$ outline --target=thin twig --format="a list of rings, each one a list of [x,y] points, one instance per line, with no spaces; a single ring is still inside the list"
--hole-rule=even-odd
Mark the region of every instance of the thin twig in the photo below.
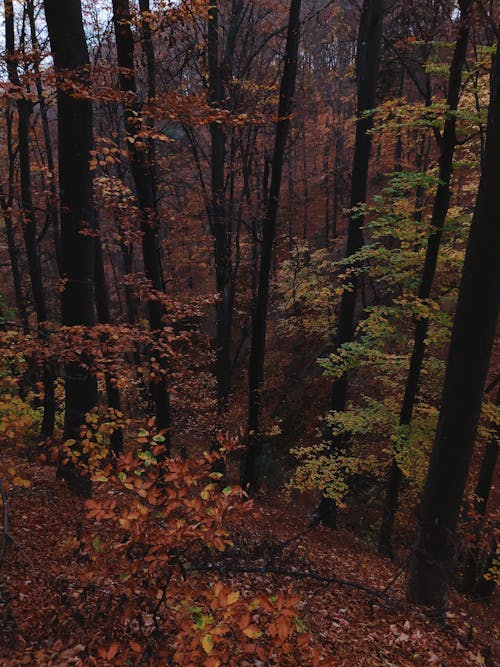
[[[372,589],[357,582],[346,580],[336,577],[327,577],[313,571],[298,571],[275,567],[255,566],[244,566],[222,565],[209,564],[201,565],[192,564],[186,570],[193,572],[241,573],[243,574],[252,573],[269,574],[283,576],[298,579],[310,579],[327,584],[336,584],[364,592],[377,599],[382,602],[386,606],[398,606],[399,602],[392,600],[383,592]]]

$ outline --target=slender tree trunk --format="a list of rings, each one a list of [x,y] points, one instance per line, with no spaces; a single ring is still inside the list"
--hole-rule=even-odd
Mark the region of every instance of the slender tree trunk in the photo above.
[[[265,346],[269,292],[270,271],[275,237],[284,155],[289,129],[294,97],[297,66],[300,25],[301,0],[291,0],[283,71],[280,88],[280,95],[273,156],[271,181],[266,214],[263,226],[263,237],[259,276],[258,293],[253,314],[251,347],[249,365],[249,394],[248,427],[249,441],[247,451],[243,461],[241,479],[244,488],[256,489],[259,485],[258,459],[262,448],[262,442],[259,436],[260,394],[264,377],[264,368]]]
[[[18,314],[24,334],[27,335],[29,331],[29,325],[27,311],[22,288],[21,277],[19,267],[18,254],[15,239],[12,217],[12,204],[2,196],[0,202],[4,219],[8,250],[12,276],[13,280],[15,301]]]
[[[303,170],[303,239],[307,242],[308,230],[308,202],[309,196],[308,173],[307,148],[305,122],[302,127],[302,140],[303,160],[302,164]]]
[[[466,56],[468,39],[470,29],[466,15],[471,0],[461,0],[461,23],[450,69],[447,102],[448,111],[441,141],[441,153],[439,163],[438,185],[435,196],[423,270],[417,298],[422,301],[430,297],[437,264],[443,228],[447,216],[451,194],[450,186],[456,142],[456,116],[461,86],[461,78]],[[427,334],[429,323],[428,318],[422,317],[417,320],[415,329],[413,346],[400,415],[399,424],[403,427],[410,427],[419,387],[421,372],[425,355]],[[379,538],[379,552],[392,557],[392,535],[402,477],[402,473],[395,457],[393,457],[387,485],[383,516]]]
[[[327,249],[329,245],[330,229],[330,169],[329,160],[330,146],[328,142],[324,147],[323,162],[323,166],[325,195],[324,224],[324,235],[325,246]]]
[[[474,494],[474,505],[476,525],[475,531],[477,540],[479,541],[484,521],[482,519],[485,515],[488,501],[492,488],[497,461],[500,438],[500,425],[497,424],[494,433],[485,446]],[[491,558],[491,554],[485,554],[484,550],[475,545],[469,552],[464,569],[464,589],[468,592],[474,592],[482,597],[489,595],[493,590],[492,582],[485,582],[484,576]],[[500,406],[500,388],[496,397],[496,407]],[[493,552],[496,552],[496,540],[493,540]]]
[[[495,432],[486,445],[484,452],[475,490],[475,511],[479,514],[483,516],[485,515],[487,503],[491,492],[498,455],[498,448],[500,440],[500,425],[497,425]],[[500,388],[496,397],[495,405],[500,407]]]
[[[440,613],[445,609],[451,571],[454,563],[456,542],[456,530],[475,440],[485,384],[498,318],[500,303],[500,227],[498,218],[500,209],[500,72],[500,46],[499,42],[493,65],[485,151],[478,193],[464,263],[448,356],[439,419],[427,477],[424,487],[419,515],[419,530],[410,570],[408,586],[408,599],[413,602],[431,605]]]
[[[27,0],[26,9],[30,26],[31,40],[35,56],[34,66],[37,75],[35,81],[42,125],[47,163],[50,175],[48,205],[52,228],[53,241],[57,267],[60,271],[60,245],[59,216],[57,202],[57,191],[55,175],[55,170],[53,150],[48,117],[47,105],[45,100],[40,71],[40,48],[36,32],[34,5],[33,0]]]
[[[98,236],[95,240],[95,294],[97,317],[100,324],[110,324],[110,318],[109,295],[107,284],[101,238]],[[121,411],[120,393],[117,387],[115,378],[111,377],[109,373],[105,373],[105,378],[106,390],[109,407],[116,411]],[[110,437],[110,449],[115,454],[119,454],[123,449],[123,434],[121,428],[115,428]]]
[[[214,246],[216,281],[218,300],[216,306],[216,368],[218,413],[222,414],[225,410],[230,389],[231,372],[230,351],[233,295],[234,289],[232,278],[231,253],[231,223],[226,208],[225,181],[225,164],[226,142],[225,131],[221,122],[210,122],[211,144],[211,203],[210,220]],[[219,9],[217,0],[212,0],[209,6],[207,44],[208,50],[209,102],[214,111],[223,108],[224,89],[222,72],[219,60]]]
[[[343,138],[340,130],[336,129],[335,132],[335,148],[334,171],[333,198],[333,205],[332,234],[334,241],[338,235],[338,227],[340,195],[341,164],[342,162],[341,158],[343,147]]]
[[[125,108],[127,143],[132,173],[138,204],[141,214],[142,250],[146,276],[154,289],[159,292],[163,292],[163,279],[157,246],[158,228],[155,189],[148,164],[147,152],[141,142],[136,141],[136,136],[140,128],[140,123],[137,119],[138,106],[137,101],[137,91],[134,66],[134,40],[131,28],[131,18],[129,0],[113,0],[113,16],[118,60],[118,64],[122,69],[119,77],[120,89],[126,95]],[[165,431],[167,452],[170,448],[170,404],[167,383],[165,376],[167,369],[165,358],[160,357],[160,376],[150,383],[150,394],[155,408],[157,428]],[[148,299],[149,326],[154,336],[159,336],[164,325],[163,320],[164,309],[158,300]]]
[[[8,72],[10,83],[18,90],[19,96],[17,101],[18,119],[18,136],[21,194],[21,206],[23,217],[23,232],[24,242],[28,263],[32,293],[37,317],[38,335],[41,339],[45,339],[47,335],[45,324],[47,316],[37,232],[37,224],[32,195],[31,176],[31,163],[29,130],[32,107],[31,102],[21,95],[23,87],[19,78],[15,53],[14,15],[12,0],[4,0],[5,18],[5,36]],[[53,377],[49,368],[46,364],[42,371],[42,380],[44,388],[43,416],[41,430],[41,437],[45,439],[53,435],[55,419],[55,398]]]
[[[293,148],[290,144],[290,141],[288,151],[287,169],[288,177],[288,246],[290,252],[293,246],[293,220],[295,197],[293,174]]]
[[[93,177],[89,167],[93,142],[92,104],[89,100],[74,96],[67,89],[68,77],[78,76],[79,84],[86,79],[86,70],[90,64],[83,25],[80,0],[43,0],[57,80],[58,138],[61,238],[61,272],[65,282],[61,300],[63,324],[70,327],[90,327],[94,325],[94,237],[81,232],[95,229],[95,213],[93,203]],[[82,363],[75,362],[65,365],[65,406],[64,439],[80,440],[80,428],[86,415],[98,402],[96,378],[87,370],[86,359],[82,359]],[[60,467],[60,471],[72,487],[83,495],[89,495],[91,488],[90,479],[78,473],[74,467],[68,464]]]
[[[376,88],[381,47],[384,10],[384,0],[364,0],[361,14],[357,46],[356,65],[357,87],[357,121],[351,181],[350,205],[351,209],[366,201],[368,173],[372,141],[370,131],[373,124],[372,116],[364,114],[375,107],[376,99]],[[355,310],[359,286],[352,280],[343,291],[338,320],[336,343],[337,347],[353,340],[355,325]],[[349,221],[346,252],[347,259],[363,247],[363,231],[364,217],[354,210],[350,215]],[[337,412],[344,412],[347,398],[347,374],[343,373],[341,377],[334,381],[332,388],[331,410]],[[319,520],[332,527],[336,527],[336,506],[333,500],[323,496],[318,508]],[[332,452],[343,444],[332,440]]]
[[[7,140],[8,168],[8,193],[0,192],[0,204],[4,218],[8,252],[11,266],[11,271],[13,280],[15,301],[18,314],[24,334],[27,335],[29,331],[29,324],[27,310],[22,287],[22,283],[19,265],[19,261],[15,238],[12,215],[13,195],[15,171],[15,159],[12,141],[12,122],[13,114],[8,108],[5,113]]]
[[[147,95],[149,104],[153,104],[156,96],[156,62],[154,50],[152,30],[149,19],[150,7],[150,0],[139,0],[139,7],[141,14],[141,25],[140,23],[142,44],[146,60],[147,82]],[[154,141],[151,137],[148,141],[148,156],[151,178],[156,198],[156,154]],[[148,125],[152,128],[154,123],[152,118]]]

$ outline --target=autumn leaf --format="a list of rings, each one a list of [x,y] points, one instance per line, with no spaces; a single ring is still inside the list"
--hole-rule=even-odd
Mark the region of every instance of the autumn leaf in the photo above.
[[[229,606],[235,603],[240,597],[240,593],[238,591],[234,591],[230,593],[229,593],[227,597],[227,606]]]
[[[257,626],[253,625],[250,625],[243,629],[243,634],[248,637],[254,639],[258,638],[262,636],[262,632],[259,630]]]
[[[205,652],[205,653],[210,654],[214,647],[213,637],[209,634],[207,634],[202,637],[201,642],[202,647]]]
[[[16,486],[24,488],[28,488],[31,486],[31,482],[28,480],[17,476],[12,479],[12,484]]]

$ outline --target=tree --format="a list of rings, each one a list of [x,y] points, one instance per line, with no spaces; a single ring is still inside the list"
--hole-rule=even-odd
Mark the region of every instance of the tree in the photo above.
[[[488,114],[486,143],[479,187],[464,263],[448,356],[438,424],[418,519],[418,538],[413,554],[407,592],[410,601],[434,606],[441,614],[445,608],[456,546],[456,530],[465,486],[472,455],[485,384],[500,306],[500,265],[498,258],[500,247],[500,226],[498,218],[500,207],[500,191],[498,185],[500,175],[500,43],[494,58],[491,80],[491,93]]]
[[[131,14],[128,0],[113,0],[113,18],[115,33],[118,65],[121,69],[119,77],[120,90],[124,93],[125,116],[127,139],[127,146],[138,205],[141,213],[142,251],[146,276],[150,282],[152,289],[159,293],[163,292],[163,283],[161,265],[157,247],[158,239],[158,226],[155,190],[152,174],[148,161],[148,152],[144,143],[138,136],[141,127],[134,67],[134,40],[131,28]],[[166,377],[166,365],[162,353],[158,351],[159,357],[160,374],[150,384],[150,394],[155,407],[157,426],[164,431],[168,450],[170,441],[170,403]],[[151,295],[148,301],[149,328],[155,337],[159,336],[164,325],[163,319],[164,311],[161,301]],[[154,72],[150,72],[150,76],[154,76]]]
[[[364,0],[361,13],[358,36],[356,60],[357,100],[357,117],[355,143],[352,167],[350,203],[351,210],[347,236],[346,259],[359,251],[363,245],[363,217],[356,208],[366,201],[368,174],[372,140],[370,132],[373,122],[370,112],[375,106],[378,69],[381,49],[384,12],[384,0]],[[353,340],[355,324],[355,312],[358,290],[356,283],[349,280],[343,288],[335,342],[337,347]],[[333,383],[331,405],[332,410],[342,412],[346,408],[348,374],[344,373]],[[323,497],[318,508],[318,517],[324,523],[334,527],[336,523],[336,506],[334,500]],[[340,443],[332,441],[332,448],[335,449]]]
[[[21,191],[21,206],[23,214],[23,235],[30,276],[31,287],[37,318],[37,334],[43,340],[47,335],[45,324],[47,317],[47,313],[37,232],[37,222],[33,202],[31,177],[30,132],[30,120],[32,112],[32,103],[28,100],[20,80],[15,52],[14,13],[12,0],[5,0],[4,4],[5,12],[5,37],[9,80],[17,93],[18,129],[18,139]],[[48,365],[44,365],[42,372],[44,391],[44,414],[41,429],[41,438],[47,438],[53,436],[55,417],[55,406],[54,381]]]
[[[58,148],[61,236],[61,273],[64,284],[61,298],[62,322],[69,327],[91,327],[95,324],[94,313],[94,277],[95,240],[92,235],[95,225],[95,214],[93,200],[93,177],[89,167],[93,142],[92,101],[80,92],[80,85],[88,86],[89,58],[83,24],[80,0],[44,0],[44,6],[56,74],[58,121]],[[64,438],[78,441],[84,417],[97,403],[97,380],[88,370],[87,360],[83,356],[80,362],[67,363],[65,370],[65,403]],[[90,480],[77,472],[72,464],[60,466],[63,475],[76,490],[85,495],[90,494]]]
[[[252,335],[249,368],[248,430],[249,440],[247,451],[243,461],[241,478],[243,487],[257,488],[259,482],[258,459],[262,449],[262,442],[259,436],[260,393],[264,377],[264,363],[269,294],[270,270],[275,238],[284,155],[289,129],[294,97],[299,40],[301,0],[291,0],[283,71],[281,80],[271,177],[266,214],[263,226],[262,249],[259,272],[258,292],[252,319]]]
[[[418,299],[423,302],[430,297],[435,275],[442,235],[448,211],[451,194],[450,186],[453,169],[453,159],[457,143],[456,128],[456,113],[460,96],[462,72],[465,64],[470,27],[468,13],[471,0],[461,0],[459,32],[449,73],[447,101],[447,112],[442,136],[438,137],[440,150],[438,184],[434,200],[429,234],[421,279],[418,292]],[[410,364],[407,376],[399,422],[401,427],[410,426],[420,384],[420,378],[426,350],[426,341],[429,325],[429,319],[421,316],[416,323]],[[402,473],[395,457],[393,457],[387,483],[384,511],[379,538],[379,552],[392,556],[392,533],[402,478]]]

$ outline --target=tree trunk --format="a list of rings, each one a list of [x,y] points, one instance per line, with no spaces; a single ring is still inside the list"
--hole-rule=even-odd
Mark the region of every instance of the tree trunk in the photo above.
[[[376,88],[381,47],[384,10],[384,0],[364,0],[361,14],[357,45],[356,64],[357,90],[357,119],[353,162],[351,180],[350,208],[352,209],[366,201],[368,174],[372,140],[370,132],[373,124],[372,116],[364,114],[376,106]],[[353,340],[355,324],[355,311],[358,289],[357,281],[350,281],[343,290],[338,320],[336,343],[337,347]],[[347,259],[363,247],[363,231],[364,217],[355,211],[351,211],[349,221],[346,252]],[[345,410],[347,395],[347,374],[345,373],[333,382],[331,404],[332,411],[341,412]],[[318,508],[318,516],[323,523],[332,527],[336,527],[336,506],[334,500],[323,497]],[[334,442],[332,437],[332,452],[343,445],[339,442]]]
[[[281,81],[279,102],[272,167],[272,171],[266,215],[263,226],[263,237],[259,276],[258,293],[253,314],[251,348],[249,366],[248,446],[242,465],[241,481],[244,488],[257,489],[259,485],[258,459],[262,448],[262,443],[259,436],[260,394],[264,377],[264,365],[270,272],[275,236],[285,148],[288,135],[295,91],[300,27],[301,0],[291,0],[283,72]]]
[[[464,263],[448,356],[438,425],[419,515],[419,533],[412,560],[407,593],[410,601],[434,606],[440,613],[445,609],[450,575],[455,556],[456,529],[475,440],[483,394],[498,317],[500,302],[500,226],[498,218],[500,209],[500,72],[500,43],[498,45],[493,65],[485,151],[479,188]]]
[[[34,66],[37,75],[35,80],[37,92],[38,101],[42,123],[45,149],[48,169],[50,173],[49,194],[47,205],[50,209],[48,213],[52,224],[52,233],[57,267],[60,272],[60,244],[59,217],[57,203],[57,190],[56,186],[54,158],[48,116],[47,103],[46,105],[40,72],[40,48],[37,37],[36,30],[34,5],[33,0],[28,0],[26,7],[30,28],[31,40],[35,56]]]
[[[21,194],[21,206],[23,217],[23,235],[29,270],[31,286],[37,319],[38,336],[43,340],[47,334],[44,324],[47,319],[46,305],[42,279],[41,263],[37,235],[37,224],[32,195],[30,143],[29,134],[32,103],[22,95],[23,87],[19,78],[15,53],[14,13],[12,0],[4,0],[5,16],[5,37],[8,73],[10,83],[17,89],[19,96],[17,101],[18,119],[18,136]],[[55,420],[55,398],[53,377],[49,368],[46,364],[42,371],[42,379],[44,390],[43,415],[41,430],[41,437],[45,439],[53,436]]]
[[[63,325],[73,327],[90,327],[94,325],[94,237],[81,231],[95,229],[95,213],[93,203],[93,176],[89,168],[93,139],[92,102],[73,95],[67,90],[68,78],[78,75],[79,84],[85,82],[89,59],[83,25],[80,0],[43,0],[57,80],[59,179],[60,197],[61,243],[61,272],[65,282],[61,300]],[[88,372],[83,358],[81,363],[66,364],[65,373],[65,405],[64,438],[79,440],[81,427],[85,416],[97,403],[97,379]],[[70,465],[60,466],[60,471],[70,485],[83,495],[90,495],[90,479],[81,475]]]
[[[469,27],[466,14],[471,0],[461,0],[461,24],[450,69],[447,100],[448,111],[441,141],[441,153],[439,161],[438,184],[434,201],[423,271],[417,297],[422,301],[430,297],[436,269],[443,228],[446,220],[451,195],[450,186],[456,142],[456,113],[460,93],[462,72],[465,62],[469,32]],[[428,318],[421,317],[417,321],[415,329],[413,346],[400,415],[399,424],[403,427],[410,426],[420,384],[420,377],[426,349],[426,340],[429,323]],[[379,538],[379,552],[392,557],[392,533],[402,478],[402,474],[395,457],[393,457],[387,485],[383,516]]]
[[[234,293],[234,286],[232,280],[231,251],[231,222],[228,218],[226,207],[225,184],[225,131],[222,124],[214,121],[210,123],[211,145],[211,200],[210,221],[214,245],[216,284],[218,299],[216,306],[216,370],[218,413],[222,414],[225,410],[230,389],[231,370],[230,355],[232,308]],[[209,87],[209,104],[216,111],[222,109],[224,93],[223,79],[219,58],[219,10],[217,0],[213,0],[208,7],[208,31],[207,35]]]
[[[475,527],[475,535],[478,542],[481,536],[481,531],[484,523],[482,519],[485,515],[488,501],[492,487],[498,455],[498,450],[500,439],[500,425],[496,425],[495,431],[485,447],[474,493]],[[488,554],[482,549],[475,545],[469,550],[467,560],[464,567],[463,580],[464,591],[473,592],[484,598],[491,594],[494,588],[494,583],[484,580],[484,575],[492,561],[492,554]],[[496,406],[500,406],[500,389],[496,397]],[[493,540],[493,546],[492,553],[496,552],[496,540]]]
[[[95,240],[95,294],[97,317],[100,324],[110,324],[110,319],[109,295],[106,278],[101,238],[98,236]],[[121,407],[120,396],[115,379],[111,377],[109,373],[105,373],[105,378],[106,390],[109,407],[116,411],[120,411]],[[121,428],[115,428],[110,437],[110,449],[115,454],[119,454],[123,449],[123,434]]]
[[[137,101],[137,91],[134,66],[134,40],[131,28],[131,18],[129,0],[113,0],[113,16],[118,62],[121,72],[119,77],[120,89],[126,95],[125,110],[127,145],[137,200],[141,215],[142,248],[145,273],[154,290],[163,292],[163,279],[157,246],[158,226],[155,190],[148,164],[147,152],[142,142],[135,140],[142,124],[137,119],[138,106]],[[166,450],[170,450],[170,404],[167,383],[165,376],[167,369],[165,359],[160,355],[160,376],[150,383],[150,395],[155,408],[157,428],[165,432]],[[154,336],[159,336],[164,325],[163,320],[164,309],[159,301],[149,298],[148,303],[148,312],[150,329]]]
[[[8,251],[12,274],[16,307],[23,331],[26,336],[29,332],[29,324],[27,310],[23,292],[19,263],[18,253],[15,241],[12,214],[13,195],[15,171],[15,159],[12,141],[12,119],[13,115],[8,108],[5,113],[7,140],[8,168],[8,193],[4,193],[0,186],[0,205],[4,218]]]

